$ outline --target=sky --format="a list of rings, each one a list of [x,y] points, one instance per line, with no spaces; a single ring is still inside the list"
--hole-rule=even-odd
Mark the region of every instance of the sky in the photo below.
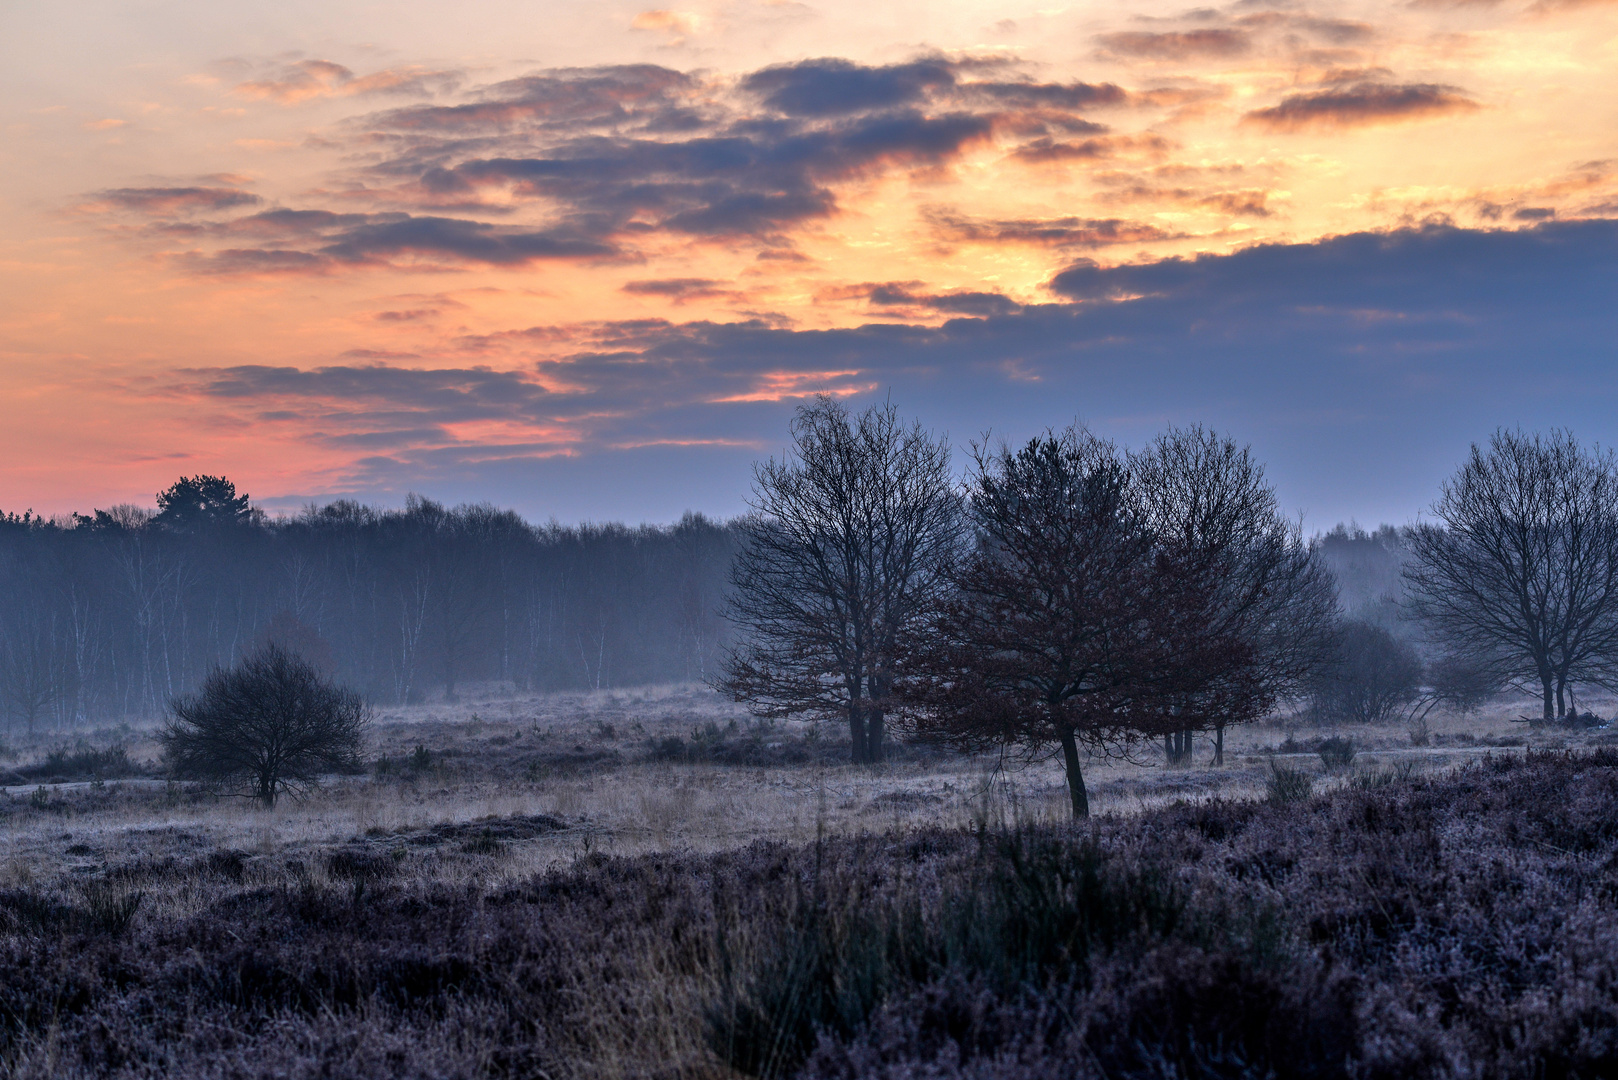
[[[1179,4],[702,0],[666,8],[609,0],[535,2],[87,0],[69,5],[0,1],[0,509],[54,514],[152,499],[180,475],[224,474],[271,511],[342,497],[396,506],[412,491],[453,504],[487,500],[537,519],[671,521],[688,509],[724,517],[745,510],[753,461],[783,452],[792,410],[822,392],[860,408],[884,400],[956,442],[1025,438],[1075,421],[1132,446],[1170,425],[1203,423],[1254,447],[1288,511],[1311,528],[1416,520],[1473,443],[1500,427],[1569,428],[1585,442],[1618,442],[1618,0],[1440,0]]]

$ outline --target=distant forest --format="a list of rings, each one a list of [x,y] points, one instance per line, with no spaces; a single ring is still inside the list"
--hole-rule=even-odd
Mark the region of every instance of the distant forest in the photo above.
[[[515,513],[481,505],[450,508],[413,495],[399,511],[344,500],[274,519],[256,510],[222,477],[185,478],[161,495],[157,512],[129,505],[61,519],[0,513],[0,707],[17,726],[69,727],[93,718],[160,715],[173,695],[192,689],[207,671],[270,639],[295,648],[378,704],[454,697],[467,684],[501,680],[526,691],[597,689],[710,678],[729,641],[722,603],[738,535],[734,526],[691,513],[673,526],[529,524]],[[1369,533],[1340,525],[1314,542],[1338,581],[1343,614],[1409,636],[1414,628],[1399,618],[1404,543],[1390,525]]]
[[[413,495],[402,510],[382,510],[343,500],[280,519],[264,516],[221,477],[184,478],[159,497],[158,512],[127,506],[49,521],[30,514],[0,514],[0,702],[15,725],[63,727],[102,717],[160,715],[173,695],[192,689],[210,669],[269,639],[293,648],[379,704],[452,697],[468,683],[498,680],[533,690],[588,689],[707,678],[720,657],[727,629],[719,611],[735,544],[732,528],[692,514],[673,526],[531,525],[515,513],[484,505],[449,508]]]

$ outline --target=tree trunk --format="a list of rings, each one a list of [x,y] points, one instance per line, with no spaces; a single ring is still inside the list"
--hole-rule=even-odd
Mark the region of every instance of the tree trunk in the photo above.
[[[1060,727],[1059,731],[1065,760],[1067,778],[1070,790],[1072,815],[1075,820],[1087,819],[1089,813],[1088,798],[1082,771],[1079,753],[1073,729],[1069,727]]]
[[[1559,675],[1557,679],[1556,694],[1556,706],[1558,718],[1565,718],[1567,714],[1566,708],[1565,691],[1565,679]]]
[[[851,761],[855,764],[864,764],[867,760],[867,746],[865,721],[858,696],[851,696],[848,705],[848,712],[851,741]]]
[[[884,757],[884,711],[879,707],[873,707],[870,711],[867,721],[867,762],[873,764],[881,762]]]
[[[1216,767],[1222,767],[1224,763],[1223,756],[1223,748],[1224,724],[1218,724],[1215,729],[1215,746],[1213,764]]]
[[[1555,705],[1552,675],[1547,671],[1541,673],[1543,704],[1543,720],[1548,723],[1555,719]]]

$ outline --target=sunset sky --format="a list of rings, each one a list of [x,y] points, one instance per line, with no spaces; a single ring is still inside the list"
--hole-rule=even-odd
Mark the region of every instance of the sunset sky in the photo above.
[[[752,461],[781,450],[792,408],[819,391],[862,405],[885,398],[961,445],[986,433],[1017,439],[1077,419],[1130,445],[1173,423],[1202,422],[1252,444],[1305,526],[1413,520],[1473,442],[1500,426],[1569,427],[1584,440],[1618,444],[1618,2],[1544,0],[1178,4],[699,0],[662,10],[628,2],[91,2],[52,4],[0,1],[0,509],[51,513],[143,502],[182,474],[223,473],[271,510],[344,495],[395,506],[412,490],[453,503],[487,499],[535,518],[671,521],[687,508],[725,516],[743,510]]]

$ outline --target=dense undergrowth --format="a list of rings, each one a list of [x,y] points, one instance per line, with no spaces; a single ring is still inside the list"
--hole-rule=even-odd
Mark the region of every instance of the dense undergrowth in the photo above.
[[[1438,777],[1400,776],[1282,802],[1184,805],[1080,827],[1030,826],[837,838],[802,847],[762,844],[718,855],[585,856],[571,867],[493,891],[409,876],[389,854],[393,835],[348,838],[319,865],[273,865],[241,852],[214,852],[149,873],[111,863],[91,880],[37,884],[0,893],[0,1067],[20,1076],[355,1077],[800,1074],[809,1077],[1590,1077],[1618,1075],[1618,752],[1509,755]],[[490,825],[462,840],[498,850],[521,832]]]

